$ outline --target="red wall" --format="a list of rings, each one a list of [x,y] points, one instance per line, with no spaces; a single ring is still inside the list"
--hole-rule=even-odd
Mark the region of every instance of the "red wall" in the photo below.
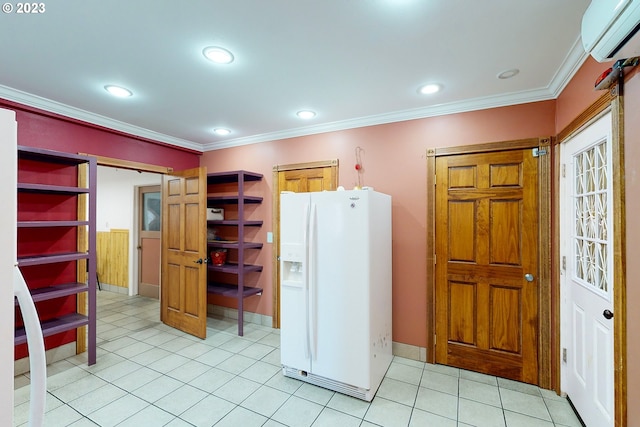
[[[18,125],[18,145],[22,145],[43,148],[71,153],[85,153],[113,158],[150,164],[171,167],[175,170],[189,169],[198,166],[200,153],[133,136],[27,107],[21,106],[11,102],[0,99],[0,107],[16,111],[16,118]]]

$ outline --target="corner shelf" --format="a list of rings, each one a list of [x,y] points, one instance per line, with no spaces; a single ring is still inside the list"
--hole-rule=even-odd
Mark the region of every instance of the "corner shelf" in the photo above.
[[[263,244],[259,242],[246,241],[245,227],[260,227],[264,224],[262,220],[245,220],[245,205],[258,205],[264,201],[262,197],[245,194],[245,184],[249,182],[257,182],[263,179],[262,174],[241,170],[207,174],[207,181],[208,189],[215,190],[215,185],[228,184],[237,184],[237,192],[233,194],[217,194],[214,190],[207,198],[207,208],[221,207],[227,205],[237,206],[237,218],[233,219],[211,220],[207,221],[207,226],[214,226],[233,227],[237,228],[237,241],[211,240],[207,242],[208,252],[212,249],[229,249],[237,251],[237,262],[227,262],[222,265],[208,264],[208,281],[207,290],[208,294],[224,296],[237,299],[238,309],[238,335],[243,336],[244,298],[262,294],[262,287],[246,286],[246,274],[262,272],[263,266],[245,263],[245,250],[262,250]],[[221,282],[217,274],[236,275],[236,283],[227,283]]]
[[[34,269],[43,278],[38,285],[33,286],[27,281],[34,304],[49,301],[53,307],[59,307],[71,297],[87,293],[87,314],[72,312],[65,314],[39,312],[44,338],[84,326],[88,327],[87,341],[88,364],[93,365],[96,361],[96,229],[95,225],[96,211],[96,197],[97,163],[94,157],[85,156],[31,147],[18,146],[18,176],[17,193],[24,195],[25,199],[18,198],[18,216],[23,218],[17,222],[18,231],[23,230],[23,236],[18,238],[18,267]],[[49,277],[51,264],[76,262],[74,278],[63,278]],[[78,282],[77,261],[87,260],[87,283]],[[24,344],[26,340],[24,327],[16,327],[14,334],[14,345]],[[82,195],[87,196],[87,219],[77,217]],[[80,165],[86,165],[87,187],[73,185],[79,181]],[[86,247],[78,251],[72,251],[77,247],[79,236],[86,231]],[[75,239],[66,237],[64,228],[76,229]],[[57,210],[57,203],[62,200],[74,207]],[[53,249],[49,243],[61,243],[60,248]],[[17,300],[13,303],[18,306]]]

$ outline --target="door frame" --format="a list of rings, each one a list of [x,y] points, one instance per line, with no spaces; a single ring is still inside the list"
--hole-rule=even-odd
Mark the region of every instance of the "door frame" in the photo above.
[[[135,170],[141,172],[149,172],[163,174],[169,174],[174,168],[138,162],[124,160],[81,152],[76,154],[95,157],[97,166],[103,166]],[[76,343],[76,349],[77,355],[87,350],[87,338],[84,332],[86,327],[78,328]],[[86,292],[78,295],[77,304],[77,312],[81,314],[87,314]],[[79,281],[86,281],[87,275],[86,266],[82,261],[78,261],[77,273]],[[78,203],[78,218],[86,217],[88,214],[88,208],[85,203]],[[84,250],[86,237],[86,232],[80,231],[78,239],[78,246],[79,250]],[[79,172],[79,184],[86,185],[87,179],[87,169],[81,168]]]
[[[613,246],[612,251],[614,258],[613,272],[614,294],[613,298],[614,322],[613,326],[614,342],[614,426],[619,427],[627,427],[627,320],[626,311],[627,307],[626,290],[626,214],[625,191],[624,134],[624,108],[622,92],[618,84],[606,92],[563,129],[558,135],[554,147],[554,173],[560,173],[560,151],[564,142],[600,116],[606,110],[611,108],[612,122],[611,142],[612,146],[613,214]],[[559,248],[559,222],[560,214],[557,201],[559,196],[559,180],[554,180],[554,197],[553,222],[554,248]],[[556,249],[553,259],[553,280],[559,284],[560,278],[560,252]],[[558,375],[555,391],[560,393],[560,358],[558,358],[556,368]],[[553,310],[559,320],[560,304]],[[555,286],[554,292],[559,299],[559,286]],[[556,332],[558,342],[560,326],[558,321]]]
[[[161,183],[156,185],[141,185],[135,186],[136,196],[134,211],[135,218],[134,219],[135,224],[134,231],[134,240],[137,251],[136,264],[136,269],[137,271],[135,283],[132,284],[136,294],[140,294],[140,286],[142,283],[142,238],[149,238],[153,233],[157,233],[157,238],[160,242],[161,238],[162,228],[158,231],[143,231],[142,229],[144,212],[143,211],[144,204],[143,199],[145,193],[154,192],[162,193],[162,187]],[[159,291],[160,283],[158,283],[158,299],[160,298]],[[161,268],[161,255],[159,261],[159,271]],[[161,204],[159,208],[163,208]],[[160,276],[160,271],[158,273]]]
[[[274,165],[272,169],[272,184],[273,188],[272,195],[272,226],[274,242],[274,247],[272,253],[272,306],[273,310],[272,319],[272,328],[280,328],[280,300],[279,287],[280,268],[279,255],[280,251],[279,232],[280,193],[279,182],[279,173],[285,171],[332,167],[332,187],[337,189],[338,179],[338,159],[331,159],[329,160],[279,165]]]
[[[538,386],[550,389],[554,374],[559,376],[559,372],[551,372],[554,365],[553,357],[557,358],[558,352],[554,352],[552,331],[558,319],[552,319],[551,258],[551,185],[551,158],[550,151],[552,137],[526,139],[459,146],[427,149],[426,155],[427,165],[427,189],[426,193],[427,207],[427,255],[426,259],[427,277],[427,362],[435,363],[435,292],[436,284],[435,275],[436,253],[435,225],[436,181],[436,157],[451,155],[507,151],[531,148],[539,150],[538,191],[539,230],[538,239],[538,260],[539,270],[537,276],[539,286],[538,297]]]

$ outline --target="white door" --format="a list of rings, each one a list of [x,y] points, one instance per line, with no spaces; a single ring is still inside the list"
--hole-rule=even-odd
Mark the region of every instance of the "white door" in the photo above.
[[[561,315],[562,323],[561,340],[563,351],[562,388],[571,400],[587,427],[605,427],[614,425],[614,408],[613,321],[611,317],[613,309],[613,252],[611,146],[611,113],[607,113],[561,146],[560,220],[561,258]]]

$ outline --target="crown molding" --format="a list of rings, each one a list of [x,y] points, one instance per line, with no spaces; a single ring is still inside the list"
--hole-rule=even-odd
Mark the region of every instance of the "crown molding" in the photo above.
[[[113,119],[42,97],[14,89],[6,86],[0,85],[0,98],[27,106],[53,113],[77,120],[100,126],[132,135],[168,144],[200,152],[204,151],[202,145],[194,142],[174,137]]]
[[[460,102],[455,102],[423,108],[405,110],[358,118],[275,132],[217,142],[203,144],[204,152],[245,145],[324,133],[405,121],[493,108],[547,100],[555,98],[548,88],[529,91],[513,93],[496,96],[471,99]]]
[[[554,98],[557,98],[587,59],[589,55],[584,49],[581,37],[578,37],[574,44],[565,57],[562,63],[554,75],[549,85],[550,92],[552,93]]]

